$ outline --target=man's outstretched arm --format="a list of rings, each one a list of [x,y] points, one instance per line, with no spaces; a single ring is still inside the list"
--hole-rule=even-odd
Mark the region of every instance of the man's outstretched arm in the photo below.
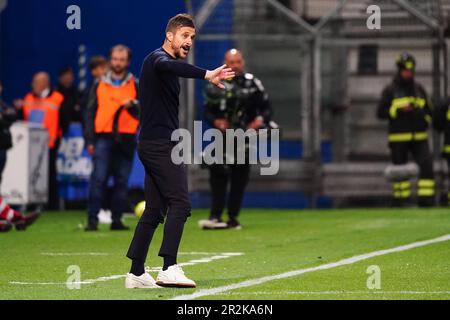
[[[220,81],[233,78],[235,75],[233,71],[229,68],[224,65],[216,69],[211,71],[200,68],[180,61],[174,60],[157,60],[155,63],[156,70],[163,72],[169,72],[175,75],[180,77],[187,78],[204,79],[212,83],[218,87],[224,90],[224,85],[220,83]]]

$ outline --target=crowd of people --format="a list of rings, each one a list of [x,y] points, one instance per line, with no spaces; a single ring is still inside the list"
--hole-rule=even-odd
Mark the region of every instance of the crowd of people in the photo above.
[[[67,132],[71,123],[79,123],[85,125],[86,112],[91,86],[102,78],[109,68],[108,60],[102,56],[95,56],[90,60],[89,67],[94,82],[85,90],[79,91],[75,84],[75,78],[73,70],[69,67],[64,67],[59,71],[57,85],[52,85],[49,73],[42,71],[38,72],[33,75],[31,83],[31,90],[21,99],[15,99],[11,105],[0,99],[1,104],[0,109],[0,177],[6,163],[6,151],[12,147],[12,139],[9,127],[17,120],[41,124],[48,131],[48,149],[49,153],[48,168],[48,200],[45,206],[46,210],[55,210],[59,208],[59,198],[56,163],[58,149],[61,137]],[[0,231],[9,231],[14,224],[18,230],[25,230],[27,226],[36,220],[39,215],[39,209],[25,215],[13,209],[0,197]],[[0,84],[0,98],[3,89]]]

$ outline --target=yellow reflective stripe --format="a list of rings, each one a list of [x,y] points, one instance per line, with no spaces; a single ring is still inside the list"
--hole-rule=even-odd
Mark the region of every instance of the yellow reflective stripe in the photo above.
[[[407,189],[411,188],[411,183],[408,181],[404,182],[401,182],[400,185],[400,189]]]
[[[419,189],[418,192],[418,196],[422,197],[433,196],[434,196],[435,192],[434,189]]]
[[[415,133],[393,133],[388,135],[388,141],[391,142],[398,142],[417,141],[426,140],[428,136],[427,132],[419,132]]]
[[[447,120],[450,120],[450,108],[447,112]]]
[[[418,182],[419,189],[420,188],[434,188],[435,186],[435,181],[431,179],[420,179]]]
[[[395,182],[391,185],[393,185],[394,192],[393,193],[394,198],[406,198],[410,197],[411,193],[410,189],[411,185],[411,182],[409,181],[403,181],[399,182]]]
[[[425,118],[426,122],[429,124],[431,124],[432,120],[431,116],[427,114],[426,113]]]
[[[426,104],[426,100],[422,98],[416,98],[415,100],[415,104],[421,108],[424,108]]]
[[[426,104],[426,100],[422,98],[410,96],[407,97],[397,98],[396,98],[392,100],[391,105],[389,111],[391,118],[396,118],[397,116],[397,110],[401,108],[409,107],[412,104],[417,106],[421,108],[424,108]]]
[[[391,142],[399,142],[412,141],[413,135],[412,133],[394,133],[388,135],[388,141]]]
[[[418,133],[414,133],[413,140],[426,140],[428,136],[427,132],[416,132]]]
[[[450,145],[444,145],[443,150],[444,153],[450,153]]]
[[[391,118],[396,118],[397,114],[397,110],[401,108],[408,107],[413,103],[413,101],[414,97],[405,97],[401,98],[396,98],[392,100],[391,105],[389,111]]]
[[[410,197],[411,193],[411,191],[410,190],[406,190],[404,191],[397,191],[393,193],[394,198],[406,198]]]
[[[411,191],[409,190],[403,190],[405,191],[401,191],[401,196],[399,197],[403,198],[407,198],[410,197],[411,193]]]

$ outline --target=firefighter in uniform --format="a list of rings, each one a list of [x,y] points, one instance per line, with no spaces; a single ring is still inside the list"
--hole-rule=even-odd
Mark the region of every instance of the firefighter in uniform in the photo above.
[[[219,90],[209,84],[205,89],[205,120],[213,127],[219,129],[223,132],[227,129],[258,129],[270,127],[272,111],[267,94],[260,80],[253,75],[244,71],[245,63],[242,53],[234,48],[225,53],[225,62],[236,74],[234,79],[225,83],[226,90]],[[212,204],[209,219],[199,221],[199,226],[204,229],[216,229],[227,228],[240,229],[241,226],[237,219],[240,210],[244,192],[249,180],[250,168],[248,161],[244,164],[214,164],[209,166],[210,176],[209,180],[212,193]],[[220,218],[227,202],[229,220],[226,224]],[[228,183],[230,187],[227,201],[226,200]]]
[[[97,83],[92,86],[87,107],[85,131],[87,150],[93,157],[93,170],[90,181],[88,205],[88,221],[85,231],[98,231],[98,213],[101,208],[109,175],[114,177],[114,186],[111,205],[112,217],[111,230],[126,230],[130,229],[121,222],[123,212],[128,209],[128,180],[132,169],[133,159],[136,147],[136,134],[139,124],[138,84],[133,74],[127,71],[131,60],[131,51],[127,46],[117,45],[110,50],[110,70]]]
[[[389,119],[389,127],[388,141],[391,152],[391,159],[394,165],[403,165],[407,163],[409,153],[420,168],[417,192],[419,206],[430,206],[434,204],[435,186],[432,159],[428,143],[428,127],[431,121],[431,106],[424,89],[414,78],[416,62],[413,56],[407,53],[402,53],[397,60],[398,72],[394,78],[392,83],[383,90],[381,100],[378,106],[377,115],[380,119]],[[393,181],[393,189],[394,205],[404,205],[410,203],[411,193],[411,184],[409,180]]]

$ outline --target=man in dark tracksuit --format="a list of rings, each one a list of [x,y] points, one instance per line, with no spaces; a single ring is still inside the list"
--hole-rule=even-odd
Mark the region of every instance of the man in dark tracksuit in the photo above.
[[[446,98],[434,109],[433,120],[433,125],[434,129],[440,133],[443,133],[444,137],[444,144],[442,150],[442,156],[447,160],[449,175],[449,182],[450,180],[450,98]],[[448,202],[450,206],[450,190],[448,190],[447,197]]]
[[[178,77],[204,79],[223,89],[224,87],[220,80],[231,78],[235,75],[230,69],[226,69],[225,65],[212,71],[208,71],[188,64],[178,60],[186,58],[192,45],[195,34],[195,28],[192,18],[185,14],[179,14],[169,20],[166,30],[166,36],[163,46],[149,54],[145,59],[141,70],[140,81],[141,114],[140,119],[141,127],[138,144],[138,155],[145,168],[145,195],[146,207],[138,224],[127,254],[132,261],[131,269],[126,278],[125,284],[126,288],[154,288],[158,286],[185,287],[196,287],[195,282],[185,276],[183,270],[177,264],[177,255],[185,222],[190,215],[191,207],[188,192],[186,164],[176,164],[172,159],[171,154],[176,142],[171,140],[172,133],[179,128],[178,114],[180,86]],[[152,237],[159,223],[163,223],[165,218],[163,241],[158,255],[164,258],[164,264],[155,281],[145,270],[144,265]]]
[[[269,100],[261,81],[252,74],[245,72],[245,62],[241,52],[235,49],[231,49],[225,53],[225,63],[236,73],[236,77],[227,83],[225,91],[220,91],[213,86],[208,85],[205,90],[205,120],[213,127],[221,130],[225,134],[225,129],[241,129],[246,130],[250,128],[257,130],[263,127],[267,127],[271,119],[272,111]],[[209,166],[210,174],[210,183],[212,194],[212,202],[209,220],[202,220],[198,223],[202,229],[214,229],[229,228],[240,229],[241,226],[237,219],[240,211],[245,189],[249,181],[250,165],[247,161],[245,164],[214,164]],[[221,220],[222,213],[225,207],[228,183],[230,181],[230,189],[227,203],[229,220],[226,224]]]
[[[419,206],[429,206],[434,203],[435,185],[433,172],[432,157],[429,149],[427,129],[431,121],[431,107],[424,88],[414,80],[415,62],[414,57],[407,53],[403,53],[397,60],[398,72],[392,83],[383,90],[382,97],[378,107],[377,114],[379,119],[389,119],[389,133],[388,138],[392,161],[394,165],[407,164],[409,152],[421,170],[418,182],[418,192]],[[403,205],[408,203],[411,196],[411,185],[409,180],[393,182],[394,205]]]

